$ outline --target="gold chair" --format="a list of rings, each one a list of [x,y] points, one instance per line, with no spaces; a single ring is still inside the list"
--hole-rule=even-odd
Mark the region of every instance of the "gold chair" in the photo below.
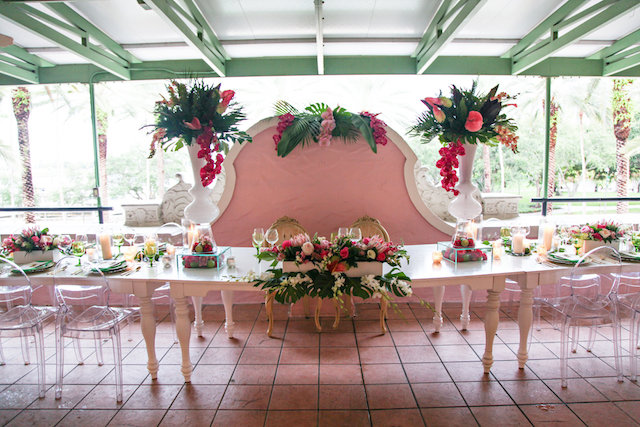
[[[271,229],[276,229],[278,232],[278,241],[275,243],[279,245],[285,240],[289,239],[295,235],[307,233],[303,226],[295,219],[287,216],[283,216],[275,221],[269,228],[267,231]],[[273,330],[273,304],[275,293],[267,293],[265,301],[265,308],[269,322],[267,331],[267,335],[271,338]],[[303,299],[303,304],[305,316],[309,316],[310,310],[310,297],[306,296]],[[318,319],[319,315],[319,307],[316,308],[316,327],[320,328]],[[269,245],[265,241],[264,245]]]
[[[378,219],[365,215],[353,221],[351,228],[360,228],[363,238],[378,235],[386,242],[390,241],[389,235],[387,231]],[[382,334],[386,333],[385,319],[387,318],[388,303],[387,299],[381,297],[380,310],[380,325]],[[333,327],[336,328],[339,321],[340,308],[336,306],[336,320]],[[347,304],[350,314],[353,306],[351,303],[351,296],[347,296]]]

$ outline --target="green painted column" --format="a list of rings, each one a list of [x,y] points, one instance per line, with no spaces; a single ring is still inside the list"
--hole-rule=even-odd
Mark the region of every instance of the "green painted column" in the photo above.
[[[549,164],[550,148],[550,132],[551,110],[551,78],[546,76],[546,86],[545,109],[545,153],[543,175],[543,196],[546,200],[548,196]],[[542,204],[542,215],[546,217],[547,205],[547,201],[545,200]]]
[[[95,184],[94,193],[96,196],[97,208],[102,207],[100,194],[99,191],[100,186],[99,169],[98,149],[97,128],[97,122],[95,102],[95,96],[94,83],[90,81],[89,85],[90,107],[92,127],[93,150],[94,156],[94,166]],[[104,223],[103,214],[103,210],[98,210],[98,216],[100,225]]]

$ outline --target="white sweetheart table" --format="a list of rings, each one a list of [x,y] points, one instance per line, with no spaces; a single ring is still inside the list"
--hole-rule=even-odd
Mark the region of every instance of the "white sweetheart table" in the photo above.
[[[155,320],[151,298],[155,289],[169,282],[171,295],[175,302],[177,336],[181,347],[182,357],[181,371],[186,382],[190,381],[192,370],[189,353],[191,327],[188,298],[192,296],[196,307],[196,328],[201,331],[202,323],[199,304],[209,291],[221,291],[226,318],[225,327],[229,337],[233,337],[233,291],[263,291],[241,278],[253,272],[265,271],[269,266],[267,262],[257,263],[254,248],[234,248],[232,254],[236,260],[236,269],[188,269],[178,268],[174,265],[170,268],[144,266],[138,271],[127,276],[114,275],[108,276],[109,284],[113,292],[137,295],[141,306],[141,327],[148,354],[148,370],[152,378],[157,378],[158,362],[155,353]],[[410,256],[410,264],[403,266],[403,270],[412,280],[413,288],[438,287],[445,285],[466,285],[473,290],[486,290],[488,294],[485,318],[485,350],[482,360],[485,374],[489,372],[493,362],[493,343],[499,321],[500,293],[504,290],[506,277],[517,281],[522,290],[518,318],[520,333],[520,342],[517,356],[519,368],[523,368],[527,360],[527,341],[532,322],[532,291],[539,285],[556,283],[563,276],[570,274],[572,266],[543,264],[536,262],[536,256],[517,257],[505,255],[499,260],[480,262],[464,262],[457,265],[444,260],[439,264],[433,264],[431,254],[437,249],[434,244],[404,246]],[[613,271],[613,264],[593,263],[580,268],[584,273]],[[30,276],[33,285],[53,285],[53,277],[45,273]],[[623,263],[623,272],[640,271],[640,264]],[[94,276],[78,276],[68,275],[69,282],[95,280]]]

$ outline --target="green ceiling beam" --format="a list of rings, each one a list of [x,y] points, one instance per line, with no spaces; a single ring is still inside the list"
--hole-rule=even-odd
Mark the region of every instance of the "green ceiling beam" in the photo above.
[[[432,41],[437,34],[438,25],[442,19],[446,14],[450,6],[452,0],[442,0],[423,36],[421,40],[418,44],[412,56],[415,57],[422,53],[423,50],[426,49],[428,43]]]
[[[583,19],[592,15],[605,7],[618,1],[619,0],[604,0],[571,16],[554,25],[551,29],[551,31],[556,32],[560,31],[561,29],[571,25],[572,24],[580,21]]]
[[[30,63],[25,62],[19,59],[12,57],[8,55],[0,55],[0,61],[23,68],[30,71],[36,72],[38,67]]]
[[[623,50],[635,44],[640,43],[640,29],[638,29],[612,44],[612,45],[603,49],[586,58],[589,59],[602,59],[606,58]]]
[[[0,14],[23,28],[35,33],[55,44],[80,56],[89,62],[125,80],[130,80],[130,73],[128,69],[90,48],[69,38],[53,28],[27,14],[23,8],[24,5],[18,6],[8,3],[0,3]]]
[[[640,52],[640,46],[636,46],[636,47],[622,51],[619,53],[609,56],[604,59],[605,64],[609,64],[625,58]]]
[[[512,64],[512,74],[520,74],[535,65],[548,58],[557,51],[586,36],[612,20],[621,16],[622,14],[627,13],[639,6],[640,2],[633,0],[621,0],[561,36],[525,56]]]
[[[550,16],[545,19],[527,34],[514,46],[501,57],[504,58],[510,58],[523,51],[538,40],[540,37],[549,32],[552,27],[560,22],[588,0],[568,0],[554,12]]]
[[[187,43],[200,51],[203,60],[219,75],[223,77],[226,75],[225,64],[202,39],[199,38],[180,17],[174,9],[177,5],[171,0],[145,0],[146,3],[167,22],[182,34]]]
[[[128,63],[140,63],[141,61],[123,48],[100,29],[78,13],[73,9],[64,3],[46,3],[46,7],[61,17],[84,31],[94,40],[100,43],[106,48],[124,60]]]
[[[58,27],[66,30],[80,37],[88,37],[87,32],[81,29],[61,20],[54,17],[40,10],[26,4],[18,4],[20,5],[15,5],[27,14],[34,16],[47,23]]]
[[[460,29],[464,22],[477,12],[487,0],[459,0],[460,2],[465,1],[464,5],[446,28],[441,34],[437,34],[432,44],[423,53],[418,56],[417,73],[422,75],[426,70],[437,58],[438,54]]]
[[[23,68],[0,61],[0,74],[2,74],[19,80],[23,82],[31,83],[35,84],[39,83],[38,71],[30,71]]]
[[[620,60],[604,65],[603,70],[603,76],[609,76],[614,75],[634,67],[640,65],[640,53],[636,53],[636,54]]]
[[[185,4],[197,22],[199,22],[208,37],[210,42],[215,48],[212,53],[216,54],[223,61],[231,59],[225,50],[215,33],[213,29],[208,22],[198,7],[193,0],[183,0]]]
[[[39,57],[28,52],[24,49],[15,45],[12,45],[4,47],[0,47],[0,51],[1,50],[14,57],[22,60],[26,62],[34,65],[38,67],[52,67],[55,65]]]

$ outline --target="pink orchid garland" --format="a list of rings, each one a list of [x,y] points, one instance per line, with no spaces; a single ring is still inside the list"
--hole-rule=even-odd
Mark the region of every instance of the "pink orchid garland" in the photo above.
[[[387,144],[388,140],[386,137],[386,123],[383,121],[377,118],[379,114],[372,114],[368,112],[364,111],[360,113],[361,116],[365,116],[370,118],[370,124],[375,142],[383,146]]]
[[[273,136],[273,138],[275,145],[275,149],[277,150],[278,143],[279,143],[285,130],[293,123],[295,116],[291,113],[287,113],[279,116],[279,122],[277,126],[277,134]]]
[[[332,133],[336,126],[335,120],[334,118],[332,108],[328,107],[321,115],[322,120],[321,125],[321,131],[318,137],[318,142],[320,146],[329,146],[331,141]]]
[[[447,191],[453,192],[456,197],[460,192],[454,188],[459,180],[455,167],[456,169],[459,165],[458,156],[461,156],[465,154],[465,150],[464,145],[458,140],[447,145],[442,147],[439,151],[441,158],[436,163],[436,167],[440,168],[440,174],[442,177],[441,183],[443,188]]]

